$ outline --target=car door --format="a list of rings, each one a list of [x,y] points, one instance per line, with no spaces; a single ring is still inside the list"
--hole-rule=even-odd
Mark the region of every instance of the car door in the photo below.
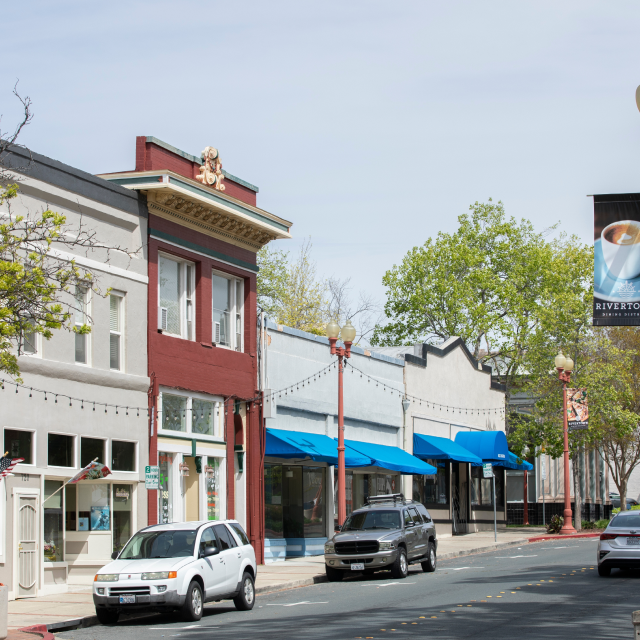
[[[422,517],[425,524],[425,532],[426,542],[428,545],[429,538],[436,538],[436,532],[435,525],[429,513],[425,507],[421,504],[417,506],[417,508]]]
[[[226,574],[226,565],[223,558],[220,553],[207,557],[202,557],[207,548],[216,547],[220,550],[220,545],[212,527],[207,527],[202,533],[199,546],[201,562],[204,566],[203,573],[203,578],[205,590],[205,599],[223,593],[227,581]]]
[[[409,511],[405,508],[403,511],[405,535],[407,550],[407,557],[412,559],[415,555],[416,533],[414,523]]]
[[[414,522],[413,530],[415,533],[414,556],[421,556],[426,554],[428,539],[426,536],[425,526],[421,515],[420,515],[415,507],[409,507],[409,512]]]
[[[219,554],[225,565],[225,573],[226,579],[224,587],[224,593],[232,593],[237,589],[238,583],[241,579],[239,575],[241,562],[241,553],[237,544],[227,528],[225,524],[218,524],[213,527],[218,538],[221,550]]]

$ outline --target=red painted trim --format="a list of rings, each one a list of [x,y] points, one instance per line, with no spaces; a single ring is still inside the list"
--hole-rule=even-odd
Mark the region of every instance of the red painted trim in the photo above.
[[[47,626],[43,624],[38,624],[40,625],[35,625],[18,629],[19,632],[25,633],[38,634],[42,635],[43,640],[55,640],[55,635],[48,631]],[[8,635],[8,640],[10,640],[11,634],[11,630],[9,630]]]
[[[225,405],[226,438],[227,474],[227,519],[235,519],[235,463],[234,440],[234,415],[233,411],[234,403],[233,399],[229,398]]]
[[[543,535],[533,537],[528,539],[528,542],[535,542],[547,540],[556,540],[580,538],[596,538],[600,536],[600,532],[596,533],[592,533],[586,534],[578,533],[566,535],[557,534]]]

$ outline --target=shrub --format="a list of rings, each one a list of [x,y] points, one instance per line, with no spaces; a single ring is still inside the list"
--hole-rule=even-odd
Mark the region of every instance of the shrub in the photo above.
[[[610,521],[606,519],[602,519],[595,522],[595,528],[600,529],[604,529],[608,526],[609,522]]]
[[[564,523],[564,518],[559,515],[554,515],[551,519],[547,528],[547,533],[559,533]]]
[[[593,522],[589,521],[584,521],[583,519],[582,524],[582,529],[586,530],[595,529],[597,525]]]

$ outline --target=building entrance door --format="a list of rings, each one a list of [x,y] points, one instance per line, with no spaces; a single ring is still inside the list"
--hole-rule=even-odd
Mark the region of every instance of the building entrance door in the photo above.
[[[37,584],[40,566],[40,555],[38,547],[38,534],[39,530],[38,521],[39,495],[15,493],[15,498],[17,546],[17,581],[16,598],[22,598],[37,597]]]
[[[189,469],[189,475],[184,478],[185,484],[185,518],[187,522],[196,521],[200,520],[199,479],[201,475],[196,472],[195,457],[184,456],[184,460]]]
[[[459,535],[468,533],[468,482],[466,476],[466,466],[459,463],[452,463],[452,484],[453,498],[452,502],[453,520],[453,535]]]

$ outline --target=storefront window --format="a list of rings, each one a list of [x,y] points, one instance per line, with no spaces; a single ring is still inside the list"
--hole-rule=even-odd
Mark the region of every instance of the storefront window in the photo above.
[[[471,504],[474,506],[493,506],[493,483],[492,478],[483,478],[483,469],[480,467],[471,467]],[[495,466],[493,469],[495,475],[496,485],[496,502],[497,506],[504,506],[504,469]]]
[[[265,511],[265,537],[270,538],[283,538],[283,516],[282,493],[282,465],[265,463],[264,468]]]
[[[77,510],[76,499],[77,493],[75,484],[71,485],[69,484],[65,486],[65,531],[77,531]]]
[[[221,502],[220,479],[220,459],[215,457],[208,457],[207,462],[208,467],[205,478],[207,495],[207,520],[219,520],[221,516]]]
[[[104,454],[105,440],[100,439],[81,437],[80,456],[80,466],[84,467],[97,458],[97,462],[104,464],[105,459]]]
[[[132,486],[127,484],[113,484],[113,550],[119,552],[132,534],[132,504],[133,500],[132,491]]]
[[[304,538],[323,537],[327,534],[324,526],[325,492],[325,472],[324,468],[303,467],[302,477],[303,489],[303,500]]]
[[[162,393],[162,429],[182,432],[186,432],[186,422],[187,398],[182,396],[178,396]]]
[[[63,560],[63,492],[60,490],[63,483],[59,481],[45,480],[44,487],[44,499],[43,503],[44,511],[44,541],[43,548],[45,561],[54,562],[59,562]]]
[[[78,484],[78,531],[109,531],[111,527],[110,518],[110,484]]]
[[[192,432],[197,434],[208,435],[214,435],[214,407],[213,402],[205,401],[193,398],[192,403]]]
[[[132,472],[136,470],[136,463],[135,456],[137,443],[113,440],[112,443],[112,471],[119,471]]]
[[[75,467],[74,452],[74,436],[70,436],[57,434],[48,433],[48,465],[62,467]]]
[[[353,510],[359,508],[358,502],[354,503],[355,494],[358,489],[358,485],[354,481],[354,475],[352,471],[346,470],[345,473],[345,490],[346,512],[347,516],[351,514]],[[337,467],[334,467],[334,519],[337,524],[338,506],[338,472]]]
[[[159,489],[158,493],[159,507],[159,523],[163,524],[173,522],[173,484],[172,469],[174,458],[174,454],[161,452],[159,455]]]
[[[7,451],[12,458],[24,458],[24,464],[32,464],[32,432],[7,429],[4,430],[4,448],[3,452]]]
[[[440,460],[426,460],[427,463],[437,468],[437,473],[428,475],[413,475],[413,499],[425,505],[433,506],[446,505],[449,503],[449,498],[448,463]]]

